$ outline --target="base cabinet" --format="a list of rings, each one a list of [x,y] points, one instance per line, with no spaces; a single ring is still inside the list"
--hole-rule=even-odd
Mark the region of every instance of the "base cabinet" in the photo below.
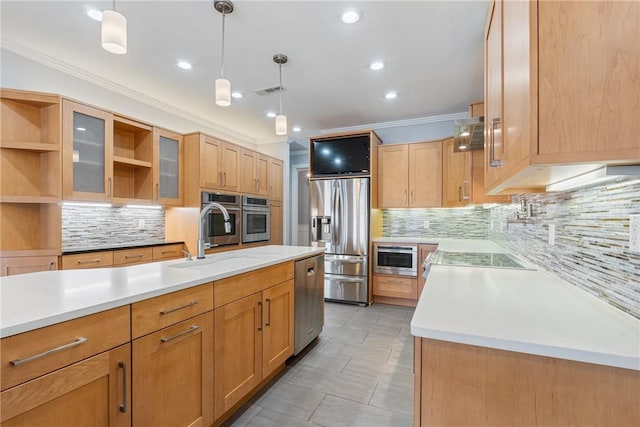
[[[132,358],[135,368],[133,378],[133,426],[159,426],[174,427],[198,426],[209,427],[213,422],[213,311],[203,314],[132,341]]]
[[[0,394],[1,404],[1,415],[0,422],[3,427],[78,426],[131,427],[131,381],[130,344],[126,344],[6,390]]]
[[[215,418],[218,419],[231,409],[280,366],[294,353],[294,293],[293,279],[226,305],[215,310],[215,350],[214,354],[215,378]]]

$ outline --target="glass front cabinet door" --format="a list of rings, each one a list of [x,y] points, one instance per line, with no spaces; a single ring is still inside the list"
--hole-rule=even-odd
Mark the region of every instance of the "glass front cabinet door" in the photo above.
[[[182,186],[183,160],[183,136],[163,129],[154,128],[154,169],[155,173],[154,192],[154,199],[156,203],[171,206],[181,206],[183,203]]]
[[[63,199],[70,200],[109,201],[112,197],[113,187],[112,147],[113,133],[113,117],[110,113],[69,101],[63,100]]]

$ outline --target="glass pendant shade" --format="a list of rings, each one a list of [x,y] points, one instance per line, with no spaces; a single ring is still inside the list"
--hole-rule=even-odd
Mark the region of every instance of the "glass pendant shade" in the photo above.
[[[230,81],[222,78],[220,78],[215,80],[215,92],[216,104],[219,106],[229,106],[231,103],[231,90]]]
[[[102,16],[102,31],[101,35],[102,47],[109,52],[116,54],[125,54],[127,51],[127,22],[125,17],[114,10],[104,10]]]
[[[276,116],[275,124],[276,128],[276,135],[287,135],[287,119],[285,115],[280,114]]]

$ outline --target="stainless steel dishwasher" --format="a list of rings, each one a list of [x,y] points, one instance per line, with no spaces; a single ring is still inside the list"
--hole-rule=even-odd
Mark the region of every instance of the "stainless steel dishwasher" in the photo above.
[[[323,324],[324,294],[324,254],[301,260],[295,262],[295,336],[294,355],[297,355],[321,333]]]

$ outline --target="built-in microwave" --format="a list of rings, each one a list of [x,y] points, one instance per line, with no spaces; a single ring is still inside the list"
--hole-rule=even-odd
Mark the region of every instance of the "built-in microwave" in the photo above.
[[[270,240],[270,203],[269,199],[250,196],[242,196],[242,243],[266,241]]]
[[[396,275],[417,276],[418,270],[418,254],[417,245],[404,245],[374,243],[374,265],[373,267],[374,273]]]
[[[236,245],[240,243],[241,225],[241,202],[240,195],[232,194],[223,194],[208,192],[201,192],[202,207],[211,202],[217,202],[224,206],[227,210],[230,216],[231,232],[230,234],[225,233],[224,221],[224,217],[222,213],[219,209],[212,209],[207,215],[205,221],[205,245],[208,247],[214,247],[228,245]]]

